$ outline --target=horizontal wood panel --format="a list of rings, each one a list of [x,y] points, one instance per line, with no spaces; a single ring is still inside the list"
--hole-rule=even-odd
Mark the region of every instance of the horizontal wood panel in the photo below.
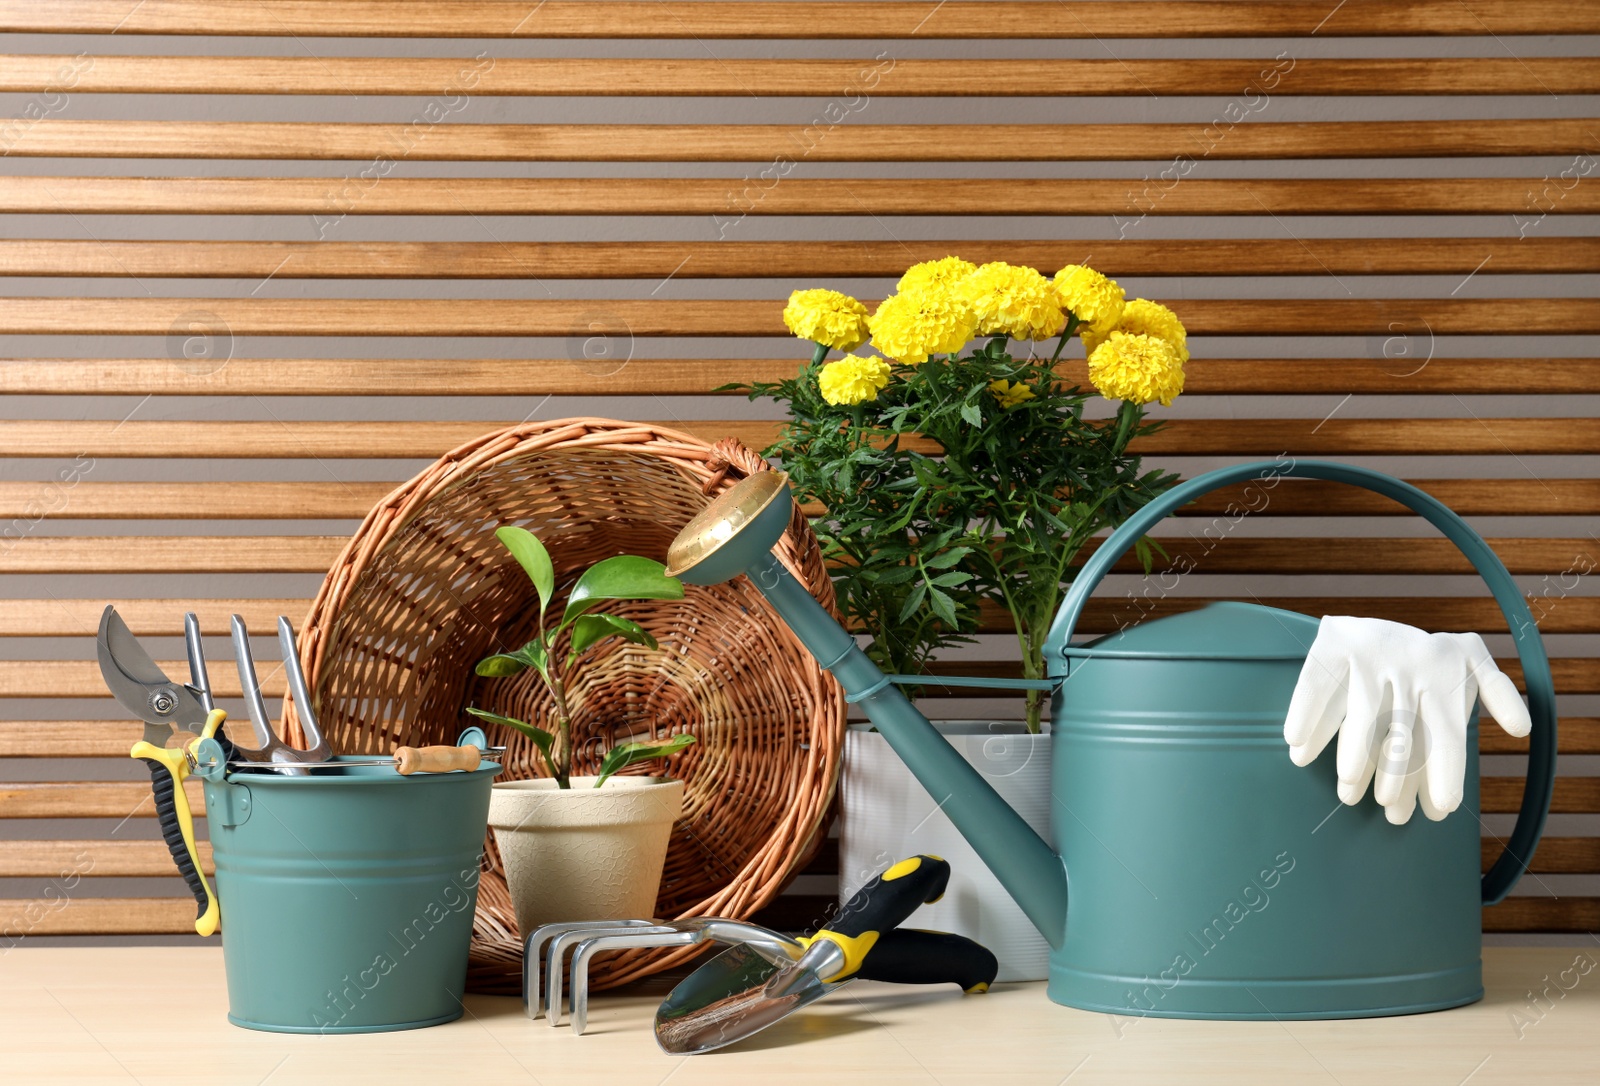
[[[1140,453],[1174,455],[1219,454],[1272,456],[1284,451],[1293,456],[1399,453],[1430,455],[1503,454],[1573,454],[1600,451],[1600,420],[1470,419],[1343,420],[1335,418],[1315,425],[1306,420],[1240,420],[1216,426],[1209,420],[1179,420],[1167,424],[1162,430],[1135,443]]]
[[[1600,359],[1487,358],[1483,359],[1435,358],[1242,360],[1195,358],[1185,365],[1185,393],[1303,395],[1311,393],[1399,394],[1446,393],[1475,394],[1579,394],[1600,391]],[[1087,366],[1080,360],[1069,360],[1059,367],[1063,380],[1087,388]],[[1404,325],[1394,331],[1418,341],[1410,345],[1397,340],[1395,346],[1408,346],[1425,355],[1428,334],[1414,325]]]
[[[555,0],[530,6],[486,0],[433,0],[425,5],[403,0],[285,0],[145,0],[130,7],[124,0],[0,0],[0,31],[268,36],[638,38],[665,39],[765,38],[788,39],[965,38],[1225,38],[1311,35],[1344,36],[1535,34],[1600,33],[1600,15],[1583,4],[1548,0],[1475,0],[1470,6],[1453,0],[1416,0],[1402,5],[1385,0],[1345,0],[1331,8],[1324,0],[1259,0],[1246,4],[1201,0],[1161,0],[1155,3],[1102,0],[1075,2],[1065,11],[1056,3],[955,0],[934,7],[919,3],[798,2],[779,5],[753,1],[715,3]]]
[[[237,612],[251,629],[270,630],[279,615],[288,615],[297,627],[309,608],[309,599],[79,599],[57,596],[47,599],[6,599],[0,609],[0,637],[46,636],[57,637],[94,636],[103,607],[111,601],[135,635],[176,635],[180,614],[195,612],[206,634],[227,635],[230,616]],[[1252,602],[1311,615],[1352,614],[1401,622],[1436,631],[1473,632],[1506,632],[1508,624],[1492,598],[1397,596],[1257,596]],[[1151,580],[1147,596],[1134,587],[1123,596],[1091,601],[1078,626],[1081,633],[1107,632],[1142,621],[1195,609],[1215,601],[1205,598],[1160,596],[1159,583]],[[1600,597],[1561,596],[1554,587],[1550,596],[1530,599],[1530,606],[1542,633],[1600,633]],[[985,605],[980,620],[983,632],[1009,632],[1013,627],[1009,614],[995,605]],[[317,566],[318,552],[309,547],[306,564],[318,573],[331,564],[331,557]],[[199,558],[194,565],[207,570],[217,558]],[[75,554],[70,553],[61,563],[69,569]],[[141,564],[137,557],[127,564],[134,570]],[[179,543],[210,542],[190,539]],[[275,571],[269,563],[261,571]]]
[[[0,661],[0,697],[53,698],[110,698],[97,665],[93,660],[45,661]],[[1600,658],[1558,657],[1549,661],[1557,690],[1562,694],[1600,693]],[[1020,677],[1019,661],[960,660],[949,664],[935,663],[930,673],[941,675]],[[210,677],[217,697],[240,697],[237,675],[232,668],[221,667]],[[263,661],[261,679],[262,689],[267,696],[282,696],[284,688],[281,670]],[[1522,672],[1519,661],[1512,657],[1496,660],[1497,666],[1521,686]],[[187,664],[181,661],[159,662],[168,675],[185,675]],[[951,688],[928,688],[927,696],[947,696]]]
[[[307,214],[317,216],[320,237],[346,215],[530,214],[619,215],[714,215],[722,237],[745,215],[1116,215],[1126,220],[1165,215],[1354,214],[1510,214],[1534,224],[1541,216],[1600,212],[1600,187],[1530,178],[1274,180],[1151,179],[846,179],[782,178],[782,183],[716,178],[383,178],[380,183],[354,178],[140,178],[2,176],[0,180],[0,213],[207,214]]]
[[[1600,658],[1576,657],[1560,657],[1549,660],[1555,688],[1562,695],[1600,693]],[[962,660],[950,663],[935,663],[930,669],[930,673],[951,676],[986,676],[1012,678],[1021,678],[1020,663],[1009,661],[984,661]],[[1521,687],[1523,676],[1518,658],[1496,658],[1496,665]],[[925,696],[941,696],[941,692],[930,686]],[[971,692],[964,692],[969,698]]]
[[[1560,754],[1600,754],[1600,718],[1586,717],[1560,717],[1558,723],[1558,745]],[[1498,727],[1485,727],[1480,732],[1480,751],[1485,754],[1525,754],[1528,747],[1528,739],[1511,737]]]
[[[126,721],[0,721],[0,757],[28,758],[49,757],[124,758],[140,733],[140,725]],[[1600,719],[1567,717],[1559,721],[1559,749],[1562,754],[1600,754]],[[1486,727],[1480,731],[1480,750],[1486,754],[1526,754],[1528,740],[1510,737],[1496,727]]]
[[[230,617],[237,613],[251,629],[263,634],[275,629],[278,615],[288,616],[297,630],[309,609],[311,599],[193,599],[111,598],[76,599],[57,597],[46,599],[7,599],[0,606],[0,636],[95,636],[100,615],[107,603],[113,603],[124,621],[136,636],[180,636],[184,612],[195,612],[205,634],[221,636],[231,633]],[[312,572],[321,572],[331,562],[331,558]],[[269,564],[261,570],[271,571]]]
[[[246,573],[325,572],[348,541],[344,536],[76,537],[33,537],[18,540],[0,558],[0,573],[89,572],[129,573],[184,572]]]
[[[54,698],[59,697],[86,698],[110,697],[97,663],[92,660],[52,661],[0,661],[0,697]],[[236,669],[226,665],[210,668],[209,678],[213,692],[219,698],[242,697]],[[282,669],[275,661],[259,660],[258,675],[263,694],[268,697],[282,697],[286,688]],[[157,661],[168,676],[187,675],[187,663],[183,661]],[[264,627],[258,633],[265,636],[272,628]],[[269,711],[276,711],[276,706],[270,706]]]
[[[975,262],[1002,260],[1051,272],[1068,264],[1089,261],[1109,276],[1341,275],[1573,273],[1600,271],[1600,237],[1529,237],[1519,238],[1321,238],[1130,241],[738,242],[396,242],[126,241],[0,239],[0,275],[208,278],[475,278],[722,279],[879,276],[897,278],[910,264],[958,253]]]
[[[1600,512],[1600,479],[1545,479],[1534,483],[1526,479],[1429,479],[1410,481],[1463,516],[1511,515],[1594,515]],[[1275,487],[1265,508],[1252,512],[1252,516],[1352,516],[1415,515],[1411,510],[1382,496],[1350,486],[1311,480],[1294,480],[1290,485]],[[1259,485],[1243,484],[1211,493],[1185,510],[1192,515],[1214,515],[1261,504]]]
[[[110,782],[0,782],[0,818],[98,818],[157,817],[148,779]],[[204,798],[200,780],[192,777],[185,782],[185,789],[192,811],[196,817],[204,817]]]
[[[80,840],[28,840],[0,842],[0,877],[60,878],[76,874],[81,877],[144,877],[178,875],[165,841],[84,839]],[[201,867],[208,876],[216,871],[210,841],[198,841],[196,845]]]
[[[217,335],[226,330],[236,335],[425,336],[593,336],[599,329],[611,336],[786,336],[780,300],[546,299],[426,299],[168,298],[162,297],[72,298],[0,297],[0,334]],[[1385,299],[1227,299],[1169,300],[1191,335],[1371,335],[1600,334],[1600,298],[1465,299],[1389,298]]]
[[[432,96],[470,81],[474,96],[749,96],[758,87],[762,96],[866,96],[875,97],[1236,95],[1250,92],[1252,105],[1267,95],[1417,95],[1587,94],[1600,92],[1600,70],[1583,57],[1475,58],[1468,64],[1452,58],[1296,59],[1290,62],[1256,59],[946,59],[893,58],[889,64],[880,59],[496,58],[488,71],[476,61],[447,57],[191,56],[91,56],[87,65],[73,55],[0,55],[0,91],[33,93],[69,74],[73,93],[368,95]]]
[[[0,900],[0,917],[14,917],[13,927],[25,927],[27,936],[193,934],[196,910],[193,897],[147,898],[93,898],[80,896],[70,899],[70,906],[35,899]]]
[[[1483,911],[1483,931],[1493,933],[1518,932],[1524,931],[1590,933],[1600,927],[1600,897],[1570,897],[1554,898],[1517,895]]]
[[[498,427],[486,421],[328,422],[221,422],[0,420],[0,456],[241,459],[246,458],[433,459]],[[1169,455],[1239,454],[1272,457],[1284,452],[1292,456],[1400,453],[1432,455],[1600,453],[1600,419],[1338,419],[1318,423],[1313,420],[1176,420],[1133,446],[1142,453]],[[775,440],[778,424],[766,422],[671,420],[670,428],[709,443],[732,436],[753,449],[765,448]]]
[[[8,143],[7,155],[34,157],[344,160],[415,161],[511,161],[786,162],[979,161],[1137,161],[1192,156],[1214,160],[1571,155],[1588,153],[1599,120],[1564,119],[1175,124],[878,125],[817,123],[809,127],[765,124],[697,125],[662,124],[552,125],[410,123],[40,120],[22,128]]]
[[[89,519],[361,519],[398,484],[385,482],[285,482],[233,481],[181,483],[0,482],[0,520]],[[0,538],[4,538],[5,525],[0,523]]]
[[[398,396],[426,387],[432,396],[477,396],[492,388],[498,395],[707,395],[727,384],[777,381],[794,376],[804,359],[653,359],[575,361],[567,359],[232,359],[225,362],[186,363],[167,358],[121,359],[0,359],[0,394],[250,395],[299,396],[331,395]],[[1428,361],[1345,359],[1192,359],[1186,367],[1185,394],[1280,394],[1579,394],[1600,392],[1600,358],[1434,358]],[[1063,381],[1087,388],[1086,364],[1069,359],[1058,366]],[[598,331],[622,332],[602,317]]]
[[[34,536],[18,540],[0,556],[0,573],[185,572],[324,572],[349,540],[342,536]],[[1228,524],[1223,523],[1194,537],[1155,536],[1169,557],[1156,563],[1157,571],[1172,568],[1196,573],[1471,574],[1472,566],[1448,540],[1433,538],[1227,538]],[[1487,540],[1512,573],[1553,573],[1600,569],[1600,542],[1592,538],[1505,538]],[[1137,572],[1141,568],[1136,558],[1127,554],[1113,567],[1120,572]],[[1572,602],[1575,615],[1586,605],[1573,601],[1546,600],[1552,613],[1556,602]],[[1100,545],[1095,541],[1083,553],[1084,558]]]
[[[142,729],[138,723],[123,720],[109,721],[0,721],[0,757],[19,758],[126,758],[132,746],[141,737]]]
[[[1554,813],[1592,813],[1600,810],[1600,777],[1559,776],[1556,780],[1550,811]],[[1519,809],[1525,785],[1521,778],[1483,778],[1481,785],[1481,808],[1484,813],[1514,813]]]
[[[1573,838],[1545,837],[1540,841],[1528,869],[1535,874],[1595,873],[1600,870],[1600,838]],[[1485,838],[1482,843],[1482,861],[1485,869],[1500,856],[1504,848],[1504,842],[1493,838]]]

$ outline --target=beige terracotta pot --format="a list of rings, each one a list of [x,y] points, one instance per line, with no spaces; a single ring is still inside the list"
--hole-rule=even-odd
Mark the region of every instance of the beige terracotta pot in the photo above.
[[[536,779],[497,783],[492,790],[489,819],[504,866],[520,932],[524,938],[541,924],[574,920],[603,920],[653,917],[671,829],[681,810],[684,786],[680,780],[618,776],[596,790],[594,777],[572,777],[570,789],[558,789],[552,779]]]

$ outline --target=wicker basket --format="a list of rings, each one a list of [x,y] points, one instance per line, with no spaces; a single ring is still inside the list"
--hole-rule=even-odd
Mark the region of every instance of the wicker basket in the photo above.
[[[502,524],[526,525],[548,545],[557,571],[558,596],[583,568],[604,557],[630,552],[663,559],[674,534],[714,495],[745,473],[767,469],[763,459],[731,440],[712,447],[684,434],[638,424],[578,419],[509,427],[456,450],[391,494],[368,515],[329,573],[300,632],[300,649],[324,730],[335,750],[346,753],[389,752],[395,745],[451,742],[473,719],[461,711],[469,703],[529,721],[544,718],[547,701],[532,673],[491,681],[473,673],[478,658],[527,641],[536,618],[531,583],[492,534]],[[841,756],[844,707],[840,692],[745,578],[711,588],[687,587],[684,600],[607,605],[650,628],[662,647],[656,652],[614,639],[595,649],[576,686],[574,736],[578,771],[592,771],[601,741],[692,731],[699,741],[672,761],[671,773],[687,781],[683,813],[673,832],[656,915],[747,917],[770,902],[807,862],[825,836]],[[481,881],[469,979],[473,991],[520,991],[522,946],[492,837]],[[831,608],[834,594],[815,538],[798,510],[778,551],[787,568]],[[695,949],[625,952],[595,966],[595,985],[613,986],[689,959]],[[489,728],[491,740],[507,744],[505,780],[541,774],[533,745],[518,733]],[[288,732],[298,735],[291,704],[285,704]]]

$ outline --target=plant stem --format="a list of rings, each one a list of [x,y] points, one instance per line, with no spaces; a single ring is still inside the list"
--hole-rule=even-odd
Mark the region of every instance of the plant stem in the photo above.
[[[1029,618],[1026,623],[1027,631],[1024,641],[1023,662],[1023,673],[1025,678],[1035,679],[1044,677],[1043,640],[1048,628],[1048,622],[1040,623],[1038,614]],[[1026,694],[1026,729],[1031,734],[1039,734],[1041,730],[1042,711],[1044,700],[1043,691],[1029,690]]]
[[[558,670],[552,669],[546,676],[546,682],[557,708],[557,716],[554,740],[551,751],[551,767],[559,788],[569,790],[572,759],[571,740],[571,712],[567,700],[563,677]]]
[[[1125,450],[1130,438],[1132,430],[1141,413],[1140,405],[1124,400],[1118,410],[1117,429],[1113,448],[1116,455],[1121,455]]]
[[[1049,366],[1053,369],[1066,343],[1080,324],[1076,317],[1069,313],[1067,317],[1067,321],[1060,334],[1055,348],[1051,356]]]

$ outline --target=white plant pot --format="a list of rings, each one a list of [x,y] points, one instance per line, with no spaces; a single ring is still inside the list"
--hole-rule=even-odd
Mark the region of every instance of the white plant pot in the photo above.
[[[853,725],[847,730],[841,785],[839,894],[841,903],[887,865],[917,853],[941,856],[952,865],[949,887],[941,901],[924,905],[906,922],[908,926],[953,932],[973,939],[992,950],[999,962],[999,981],[1047,980],[1049,946],[928,793],[871,725]],[[1052,843],[1049,823],[1051,783],[1050,735],[1029,735],[1022,724],[954,721],[934,724],[953,746],[1046,841]]]
[[[574,920],[606,920],[653,917],[672,826],[681,812],[684,784],[679,780],[617,775],[596,790],[594,777],[572,777],[570,789],[561,789],[549,778],[496,783],[491,792],[489,820],[505,869],[519,929],[524,938],[541,924]]]

